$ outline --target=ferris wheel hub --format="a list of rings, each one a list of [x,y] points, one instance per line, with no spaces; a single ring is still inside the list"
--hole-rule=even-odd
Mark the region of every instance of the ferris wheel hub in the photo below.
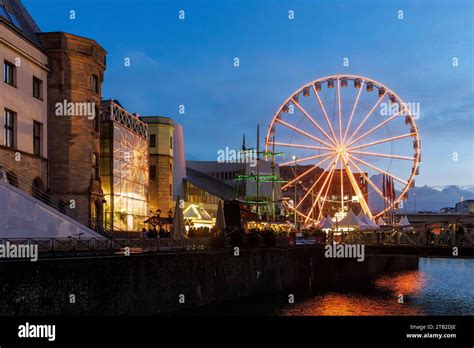
[[[345,156],[347,151],[346,147],[343,145],[338,145],[336,148],[336,152],[341,156]]]

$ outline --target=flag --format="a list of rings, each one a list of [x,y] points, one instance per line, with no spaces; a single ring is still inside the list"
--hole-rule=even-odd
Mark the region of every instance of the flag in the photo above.
[[[383,193],[383,195],[386,199],[387,194],[386,196],[386,187],[385,178],[385,174],[383,174],[382,185]]]
[[[388,175],[385,175],[386,183],[386,191],[387,191],[386,195],[389,200],[392,200],[392,191],[390,177],[389,179]]]
[[[393,179],[393,177],[389,178],[391,179],[391,188],[392,190],[391,195],[393,202],[396,198],[396,194],[395,187]]]

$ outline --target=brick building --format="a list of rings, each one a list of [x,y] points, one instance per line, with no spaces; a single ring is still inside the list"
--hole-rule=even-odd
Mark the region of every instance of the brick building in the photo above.
[[[39,33],[38,35],[49,58],[48,99],[48,130],[49,186],[51,194],[55,197],[74,206],[68,213],[84,224],[94,227],[100,226],[102,222],[104,195],[102,191],[99,170],[100,136],[99,118],[101,97],[101,85],[104,79],[104,72],[106,68],[106,51],[97,43],[93,40],[62,32],[51,32],[49,33]]]

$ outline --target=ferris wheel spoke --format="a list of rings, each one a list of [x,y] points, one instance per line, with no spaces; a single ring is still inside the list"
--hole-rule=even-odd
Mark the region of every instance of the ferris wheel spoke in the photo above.
[[[333,151],[332,149],[325,147],[320,147],[308,145],[300,144],[287,143],[275,142],[269,141],[268,144],[271,145],[286,147],[304,148],[318,150],[329,151]]]
[[[325,145],[332,149],[335,149],[333,145],[329,144],[321,139],[310,134],[302,130],[297,127],[286,122],[282,120],[278,119],[277,122],[301,134],[315,141]]]
[[[332,139],[330,137],[314,119],[293,97],[292,100],[293,103],[315,126],[333,145],[336,145],[336,142]]]
[[[357,154],[367,156],[371,156],[388,158],[395,159],[406,160],[413,161],[417,158],[407,156],[395,155],[385,154],[372,152],[356,151],[349,151],[349,153],[353,154]]]
[[[340,172],[340,180],[341,198],[341,212],[344,212],[344,195],[343,178],[343,173],[342,169],[343,167],[342,158],[340,158],[340,165],[341,163]]]
[[[414,131],[413,133],[409,133],[401,135],[383,139],[369,143],[359,145],[354,147],[350,147],[347,149],[349,152],[354,150],[357,149],[372,146],[387,142],[393,141],[409,137],[415,136],[416,134]]]
[[[385,91],[385,92],[382,96],[378,98],[377,102],[375,104],[362,121],[356,129],[352,134],[349,139],[348,141],[349,143],[352,139],[362,127],[365,123],[367,120],[378,106],[380,103],[384,98],[387,93],[387,91]]]
[[[307,197],[314,189],[320,180],[324,177],[324,172],[322,176],[321,174],[319,177],[307,192],[296,206],[296,209],[300,208],[299,207],[304,201]],[[338,159],[336,158],[334,159],[333,159],[328,167],[332,166],[336,161]]]
[[[362,80],[361,86],[359,89],[358,96],[357,94],[356,100],[353,106],[352,110],[345,133],[343,139],[343,143],[345,143],[345,140],[347,136],[347,134],[350,128],[355,111],[358,104],[361,93],[363,89],[362,86],[364,85],[365,81],[366,80]]]
[[[337,78],[337,98],[338,110],[339,134],[339,143],[342,144],[342,125],[341,106],[341,98],[340,93],[341,95],[340,86],[340,80],[341,79]]]
[[[391,177],[395,180],[405,185],[408,185],[408,182],[402,179],[398,178],[398,177],[383,170],[360,159],[349,154],[348,154],[352,159],[364,165],[365,166],[370,168],[383,174],[385,174]]]
[[[332,167],[329,174],[327,175],[325,180],[322,186],[317,195],[316,199],[313,203],[311,208],[305,219],[305,224],[308,221],[315,207],[318,202],[324,187],[325,187],[328,182],[329,177],[331,176],[335,169],[337,160],[338,160],[339,154],[338,156],[332,164]]]
[[[319,162],[306,171],[282,186],[282,190],[290,186],[296,181],[297,181],[301,178],[317,168],[323,163],[325,162],[336,155],[337,154],[330,154],[330,155]]]
[[[327,157],[331,154],[330,153],[327,153],[323,154],[312,156],[294,160],[279,164],[281,166],[285,166],[303,162],[311,160],[316,159],[323,157]]]
[[[352,141],[348,144],[346,145],[349,147],[353,144],[361,140],[381,127],[388,123],[394,119],[403,112],[403,110],[398,112],[379,124],[360,136],[356,139]]]
[[[379,196],[381,196],[387,203],[391,205],[392,203],[391,201],[386,198],[382,192],[373,182],[363,171],[353,160],[348,157],[348,162],[353,165],[369,184]]]
[[[335,142],[337,143],[337,138],[335,134],[334,130],[330,121],[328,115],[324,106],[318,92],[317,91],[314,85],[312,87],[315,94],[317,98],[318,102],[319,105],[321,109],[332,134]]]
[[[326,201],[328,195],[329,189],[331,186],[335,171],[335,168],[334,171],[332,173],[331,177],[327,186],[326,187],[326,191],[324,194],[322,203],[320,206],[318,216],[318,221],[322,218],[322,214],[324,207],[324,205]]]
[[[372,214],[362,192],[361,191],[356,179],[355,178],[346,160],[343,157],[343,161],[346,172],[348,174],[349,180],[355,192],[359,199],[359,201],[364,212],[372,221],[373,217]]]

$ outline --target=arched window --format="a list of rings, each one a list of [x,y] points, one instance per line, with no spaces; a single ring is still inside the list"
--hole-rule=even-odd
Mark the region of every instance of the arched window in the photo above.
[[[16,174],[13,172],[9,171],[8,173],[7,171],[7,179],[10,185],[11,185],[18,188],[19,187],[18,182],[18,180]]]
[[[37,177],[33,180],[32,189],[32,196],[40,200],[44,191],[44,187],[41,178]]]

